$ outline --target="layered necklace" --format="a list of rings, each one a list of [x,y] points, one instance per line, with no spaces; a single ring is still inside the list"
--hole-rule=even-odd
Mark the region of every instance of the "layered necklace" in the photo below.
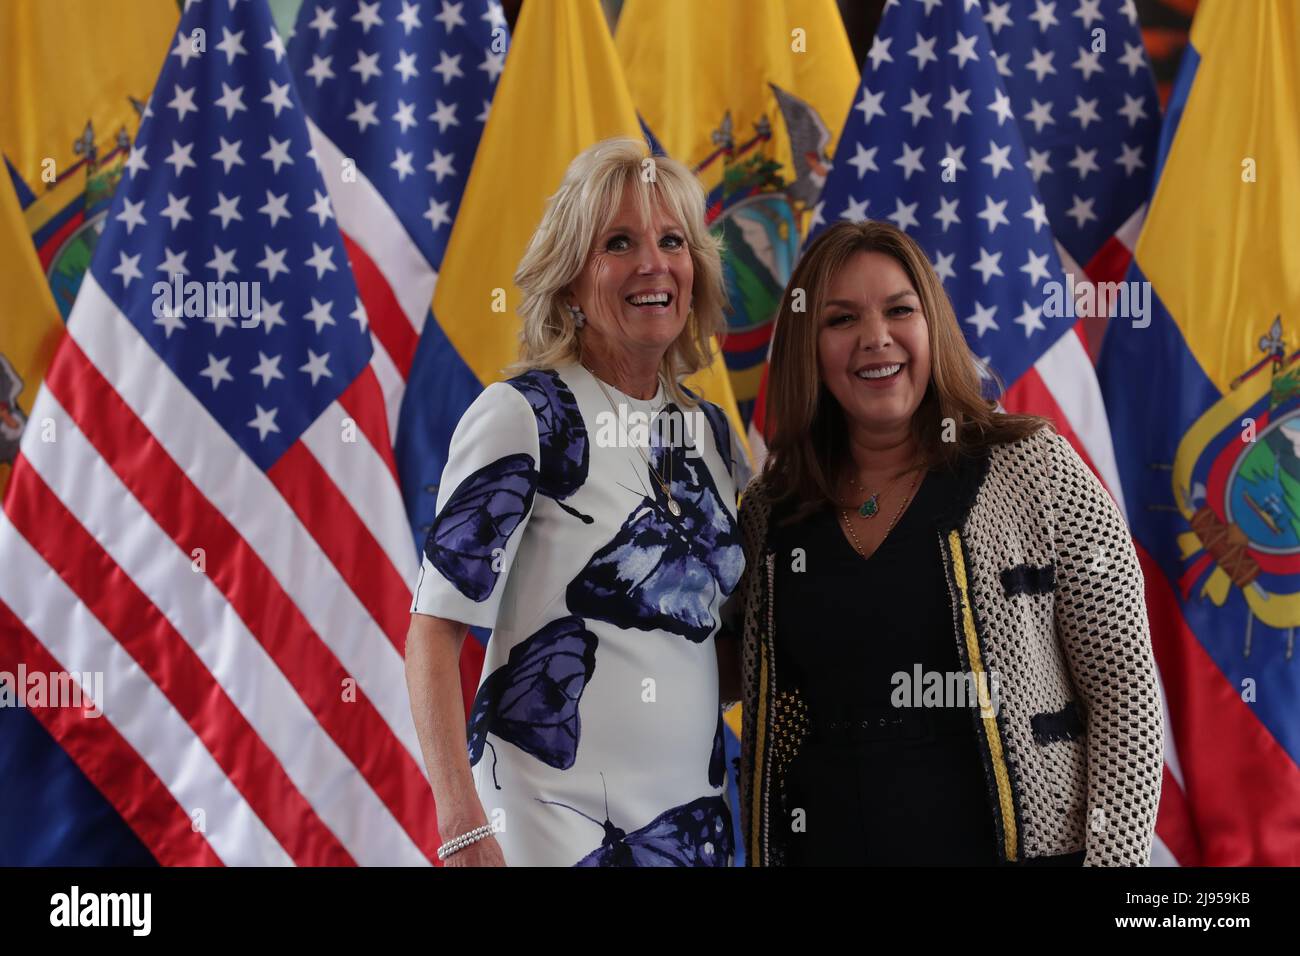
[[[908,472],[903,472],[887,485],[882,492],[870,493],[860,486],[853,474],[849,473],[849,479],[853,487],[867,496],[856,510],[862,518],[872,518],[879,513],[879,499],[883,493],[891,490],[900,478]],[[895,511],[893,517],[882,538],[882,542],[892,531],[907,504],[911,499],[925,469],[917,469],[917,473]],[[849,509],[843,508],[841,512],[846,527],[853,541],[855,549],[861,556],[867,557],[853,526]]]

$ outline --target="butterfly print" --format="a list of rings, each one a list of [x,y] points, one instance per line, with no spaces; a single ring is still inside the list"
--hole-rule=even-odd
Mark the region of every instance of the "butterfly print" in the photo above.
[[[566,593],[569,610],[585,617],[605,621],[624,629],[665,630],[700,644],[715,631],[714,603],[733,592],[745,564],[737,525],[717,491],[703,458],[689,456],[684,445],[656,445],[650,450],[653,469],[666,478],[671,456],[672,495],[682,514],[675,516],[668,511],[667,498],[652,471],[647,473],[646,489],[653,495],[642,498],[611,541],[598,550],[568,586]]]
[[[699,407],[709,424],[715,441],[715,445],[720,457],[728,469],[728,473],[734,477],[735,472],[734,468],[735,462],[732,456],[730,425],[723,410],[716,404],[702,400],[697,394],[689,389],[684,389],[699,401]]]
[[[489,733],[510,743],[555,769],[568,770],[576,759],[581,729],[579,703],[594,671],[597,640],[580,618],[570,616],[554,620],[511,649],[507,661],[483,682],[473,703],[467,729],[467,745],[471,766],[477,765],[483,754]]]
[[[590,524],[593,519],[564,504],[563,500],[575,493],[587,480],[590,461],[590,448],[585,423],[573,394],[556,372],[549,370],[532,370],[507,381],[528,401],[536,416],[540,450],[540,474],[539,491],[556,501],[564,510]]]
[[[532,507],[538,476],[532,457],[525,453],[516,453],[501,458],[473,472],[459,484],[431,525],[424,550],[431,564],[466,597],[481,603],[490,596],[499,576],[498,559],[510,536]]]
[[[575,808],[559,802],[537,799],[542,803],[562,807],[577,813],[603,829],[604,835],[601,845],[578,861],[576,867],[656,866],[663,867],[726,867],[730,865],[733,852],[731,816],[725,800],[720,796],[701,798],[663,812],[645,826],[629,833],[614,825],[607,815],[603,823]]]

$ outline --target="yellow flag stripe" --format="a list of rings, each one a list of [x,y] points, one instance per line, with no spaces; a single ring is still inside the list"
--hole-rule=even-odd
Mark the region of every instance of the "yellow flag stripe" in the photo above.
[[[1198,11],[1191,38],[1202,59],[1135,253],[1138,264],[1181,329],[1187,345],[1210,379],[1225,393],[1234,377],[1259,359],[1258,339],[1279,314],[1291,349],[1296,348],[1300,308],[1300,218],[1287,212],[1300,209],[1300,178],[1296,175],[1300,144],[1300,6],[1289,2],[1204,0]]]

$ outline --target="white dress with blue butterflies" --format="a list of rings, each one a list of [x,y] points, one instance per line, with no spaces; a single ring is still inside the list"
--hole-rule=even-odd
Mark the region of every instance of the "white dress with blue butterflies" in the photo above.
[[[610,402],[589,370],[576,363],[492,384],[471,404],[453,434],[411,611],[493,629],[468,728],[468,744],[477,790],[509,865],[730,865],[733,847],[730,810],[727,806],[714,639],[722,604],[739,582],[744,562],[736,516],[736,480],[745,459],[720,408],[702,401],[695,416],[684,408],[685,440],[636,448],[618,436],[644,441],[635,431],[620,432]],[[615,404],[644,413],[675,410],[661,382],[654,400],[637,400],[606,385]],[[670,484],[682,514],[672,515],[642,453]]]

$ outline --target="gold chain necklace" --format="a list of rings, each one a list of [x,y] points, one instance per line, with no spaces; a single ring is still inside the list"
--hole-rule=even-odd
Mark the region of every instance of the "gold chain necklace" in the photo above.
[[[877,551],[892,531],[906,505],[910,499],[924,471],[920,470],[896,510],[894,516],[877,546]],[[846,527],[853,541],[855,549],[864,559],[868,557],[863,549],[852,525],[849,509],[845,508],[841,512]],[[853,480],[851,475],[849,480]]]
[[[671,447],[667,449],[668,471],[667,482],[653,465],[640,447],[634,444],[635,448],[664,494],[667,500],[667,509],[675,517],[681,517],[681,507],[674,499],[671,490],[673,459]],[[604,383],[591,369],[584,364],[584,368],[589,372],[600,388],[617,417],[617,412],[611,395]]]

